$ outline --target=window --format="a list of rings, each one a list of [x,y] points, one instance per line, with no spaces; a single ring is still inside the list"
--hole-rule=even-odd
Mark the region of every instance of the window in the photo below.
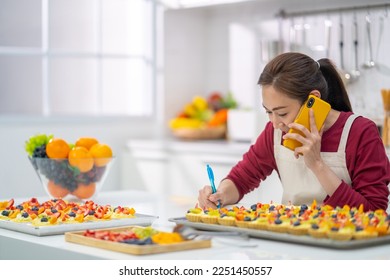
[[[156,61],[155,53],[156,33],[155,28],[156,0],[1,0],[0,5],[0,116],[8,115],[79,116],[152,116],[155,104]]]

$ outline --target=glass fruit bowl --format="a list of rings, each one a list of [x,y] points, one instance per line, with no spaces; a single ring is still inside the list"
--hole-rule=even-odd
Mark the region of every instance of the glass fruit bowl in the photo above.
[[[105,179],[115,159],[114,157],[108,158],[98,158],[91,161],[91,158],[78,158],[78,165],[82,168],[75,167],[74,164],[70,164],[68,159],[38,158],[40,157],[28,157],[31,163],[36,171],[43,186],[46,192],[50,197],[55,198],[79,199],[83,200],[90,199],[96,196],[101,189]]]

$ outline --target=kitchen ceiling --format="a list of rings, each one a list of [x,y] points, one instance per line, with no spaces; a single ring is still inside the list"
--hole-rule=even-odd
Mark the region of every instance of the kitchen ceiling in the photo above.
[[[255,0],[161,0],[162,3],[169,8],[173,9],[188,8],[199,7],[216,5],[225,4],[254,1]]]

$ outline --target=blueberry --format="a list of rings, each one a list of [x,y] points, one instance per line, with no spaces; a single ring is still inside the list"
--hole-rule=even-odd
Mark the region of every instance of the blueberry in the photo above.
[[[273,222],[278,225],[281,224],[282,224],[282,220],[278,219],[277,219]]]
[[[224,214],[221,214],[220,218],[221,217],[222,218],[228,215]]]
[[[312,224],[311,227],[313,229],[319,229],[319,226],[316,224]]]
[[[356,232],[361,231],[364,229],[360,226],[357,226],[355,229]]]
[[[41,222],[48,222],[48,218],[46,217],[42,217],[41,220]]]
[[[313,216],[313,220],[314,219],[318,218],[319,215],[317,214]]]
[[[29,214],[27,212],[23,212],[22,217],[25,218],[29,217]]]
[[[333,231],[337,232],[339,229],[337,227],[333,227],[332,226],[331,231]]]
[[[331,217],[333,218],[337,218],[337,214],[332,214]]]
[[[94,215],[95,213],[95,211],[94,210],[90,210],[88,213],[88,215]]]
[[[273,211],[275,208],[274,204],[273,206],[272,204],[269,208],[269,211]]]
[[[390,215],[386,215],[388,216],[386,217],[385,221],[390,221]]]
[[[20,210],[23,210],[24,209],[22,205],[17,205],[16,208]]]
[[[149,237],[144,240],[145,245],[149,245],[153,244],[153,242],[151,238]]]
[[[40,209],[36,206],[34,206],[30,209],[33,211],[37,211]]]
[[[371,220],[374,216],[374,213],[369,213],[368,216]]]
[[[302,204],[300,210],[303,211],[307,210],[308,208],[309,207],[305,204]]]
[[[251,210],[256,211],[257,210],[257,206],[258,205],[254,204],[250,206]]]
[[[244,221],[251,221],[251,218],[247,216],[245,216]]]
[[[11,211],[3,210],[1,214],[4,216],[9,216],[10,212]]]
[[[298,220],[294,222],[293,225],[294,226],[299,226],[301,224],[299,220]]]
[[[75,217],[76,215],[73,211],[69,212],[68,216],[69,215],[71,217]]]
[[[58,211],[58,210],[52,207],[51,210],[52,213],[57,213]]]

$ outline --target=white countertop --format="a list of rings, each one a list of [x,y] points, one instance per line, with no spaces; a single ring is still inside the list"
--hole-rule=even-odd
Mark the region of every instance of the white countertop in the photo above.
[[[40,237],[3,229],[0,229],[0,259],[94,259],[123,260],[127,259],[148,260],[158,259],[171,260],[197,260],[217,259],[221,260],[236,259],[240,260],[251,259],[265,259],[269,260],[292,259],[311,259],[320,260],[325,259],[329,260],[346,259],[369,259],[373,260],[382,259],[390,259],[390,244],[358,249],[349,249],[341,250],[294,244],[252,238],[248,241],[225,244],[228,239],[213,238],[211,248],[142,256],[135,256],[66,242],[63,235],[47,236]],[[184,216],[188,208],[193,207],[196,198],[155,195],[138,191],[117,191],[113,192],[103,192],[94,200],[100,204],[125,205],[134,207],[138,213],[160,216],[152,226],[162,230],[171,230],[175,224],[168,221],[168,218]],[[243,245],[253,245],[257,247],[250,247],[238,246]],[[37,198],[44,201],[47,197]],[[22,198],[15,201],[25,200]]]

